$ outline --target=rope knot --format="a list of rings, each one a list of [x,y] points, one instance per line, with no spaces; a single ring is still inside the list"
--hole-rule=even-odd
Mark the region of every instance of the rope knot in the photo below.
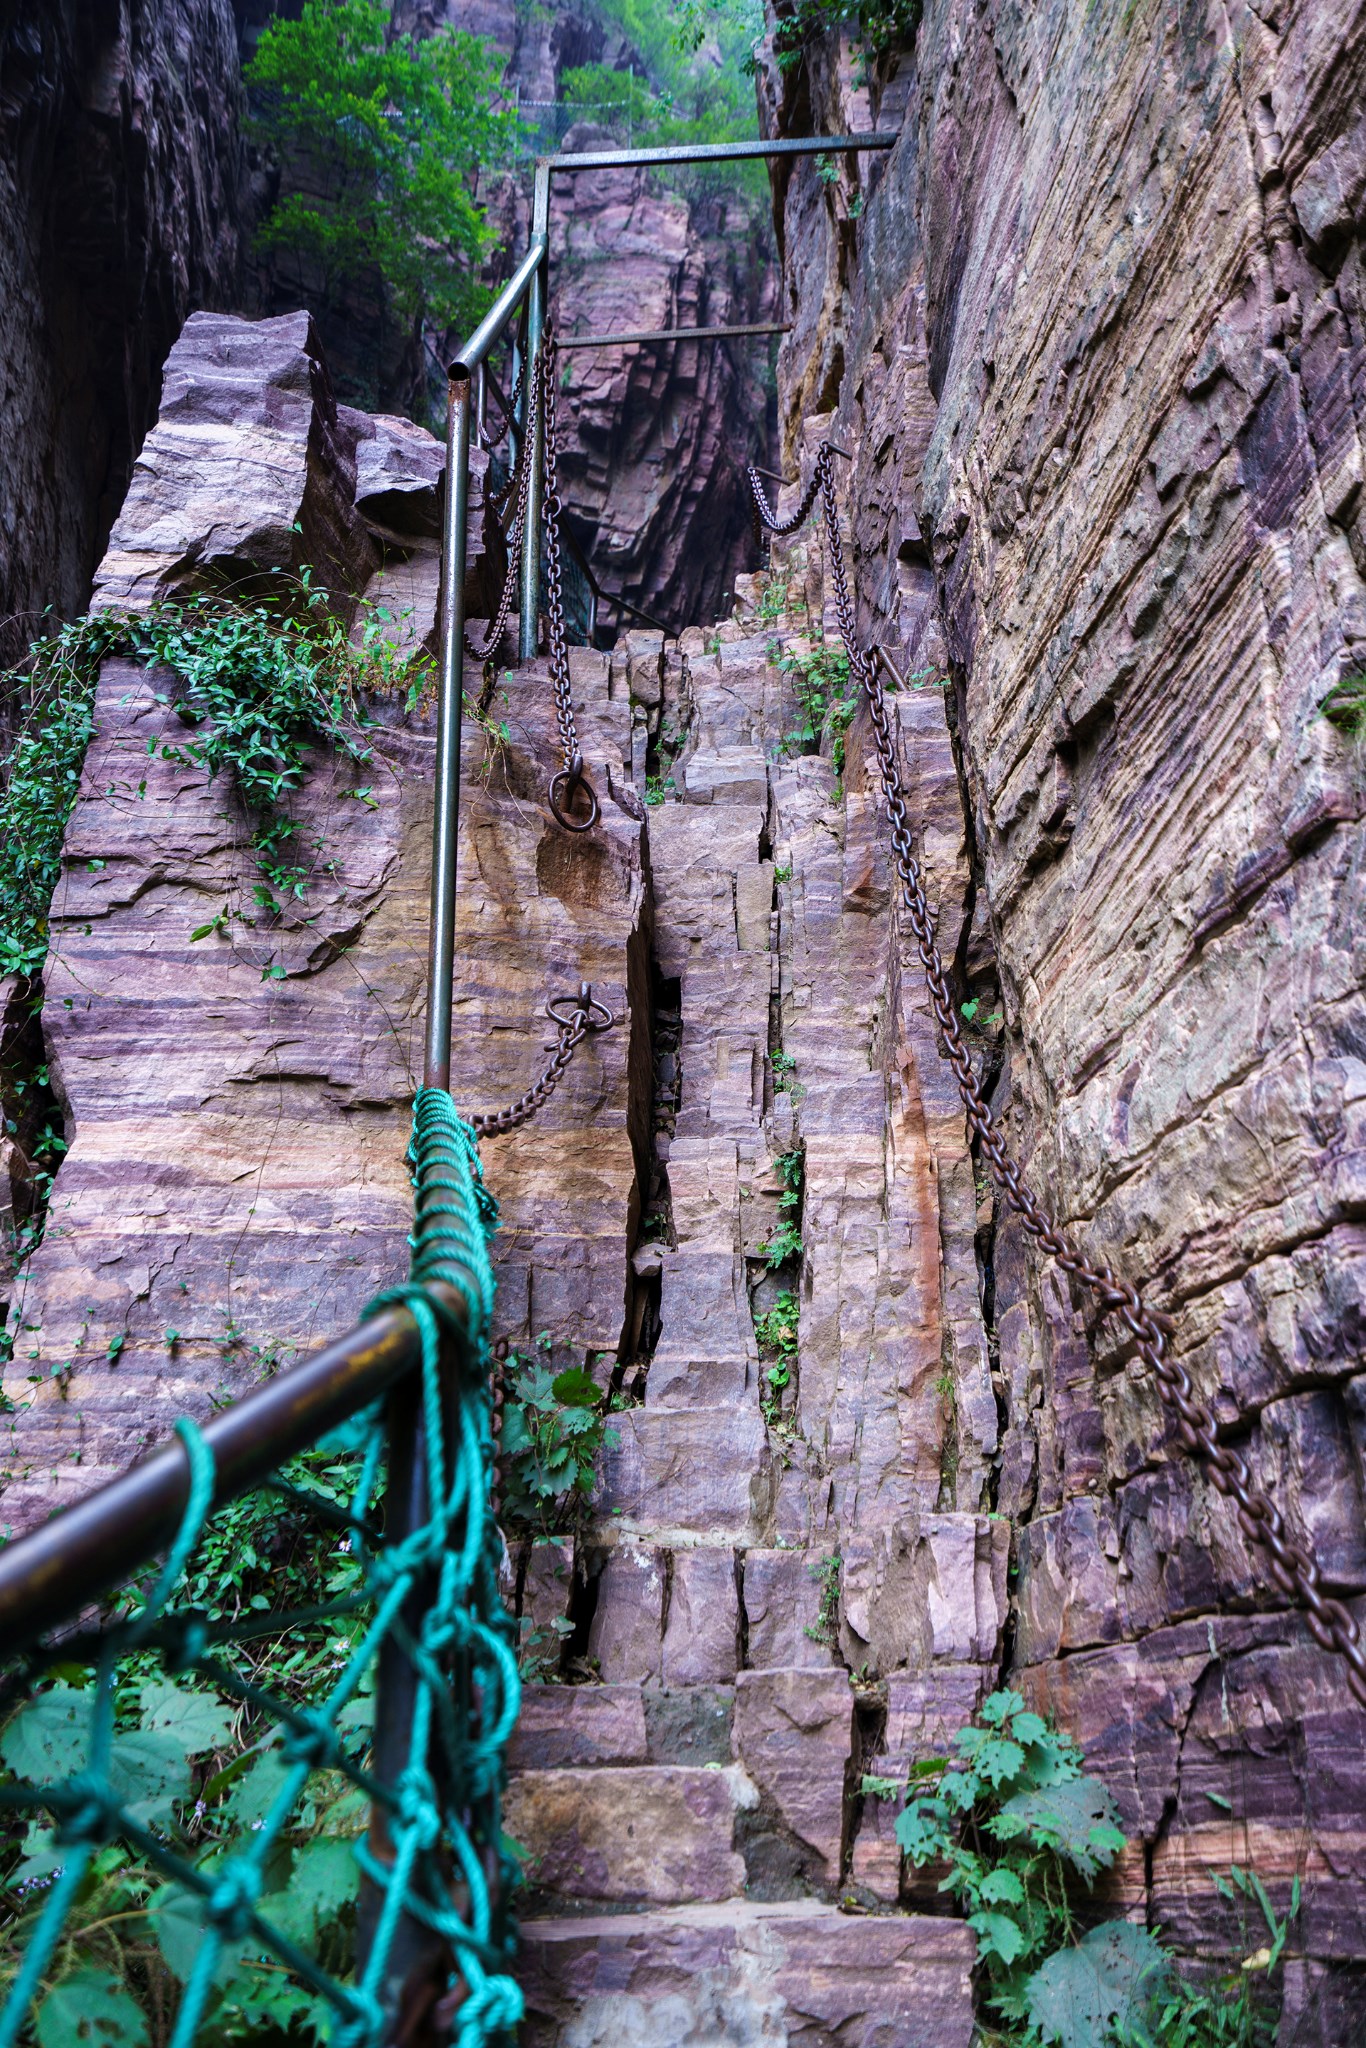
[[[496,1975],[472,1984],[456,2015],[458,2048],[486,2048],[487,2042],[515,2028],[525,2016],[525,2002],[520,1988],[509,1976]]]
[[[416,1833],[419,1849],[424,1851],[433,1847],[440,1834],[440,1818],[433,1781],[427,1772],[418,1766],[410,1766],[400,1776],[397,1786],[399,1815],[404,1827]]]
[[[101,1847],[115,1836],[121,1815],[120,1804],[110,1787],[92,1772],[84,1771],[73,1774],[62,1786],[54,1788],[54,1796],[60,1792],[62,1809],[54,1831],[54,1839],[59,1846],[91,1845]]]
[[[205,1903],[205,1916],[225,1939],[236,1940],[246,1936],[259,1893],[261,1880],[253,1865],[242,1859],[230,1859],[219,1868],[214,1886]]]

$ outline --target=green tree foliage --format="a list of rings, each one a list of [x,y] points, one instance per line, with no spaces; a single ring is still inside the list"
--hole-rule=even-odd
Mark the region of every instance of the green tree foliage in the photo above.
[[[922,11],[922,0],[797,0],[794,10],[777,24],[773,48],[779,68],[785,72],[797,67],[810,45],[831,29],[845,29],[864,53],[878,56],[898,46],[908,46],[913,42]]]
[[[262,252],[294,261],[302,283],[316,279],[328,300],[378,271],[402,320],[447,326],[466,321],[484,302],[474,272],[493,244],[472,187],[478,165],[502,159],[512,146],[516,118],[495,108],[501,63],[482,38],[445,29],[426,39],[391,35],[390,8],[381,0],[306,0],[299,20],[270,22],[247,69],[256,133],[282,162],[284,190],[257,233]]]
[[[619,113],[595,116],[624,137],[629,112],[632,142],[640,146],[741,141],[758,136],[754,83],[754,47],[764,28],[759,0],[723,0],[719,3],[678,7],[663,0],[599,0],[600,11],[619,26],[643,60],[652,93],[647,101],[639,80],[596,64],[565,73],[562,91],[576,101],[631,100]],[[723,175],[729,184],[762,183],[763,176],[732,165]]]

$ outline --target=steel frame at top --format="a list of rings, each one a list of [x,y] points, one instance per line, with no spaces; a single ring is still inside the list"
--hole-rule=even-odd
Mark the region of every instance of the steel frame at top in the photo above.
[[[530,423],[532,429],[519,592],[519,662],[537,658],[540,596],[540,535],[544,480],[544,444],[539,419],[531,416],[532,379],[544,332],[548,299],[550,193],[552,178],[608,169],[733,162],[890,150],[899,137],[893,132],[782,138],[739,143],[598,151],[539,158],[535,166],[530,240],[526,254],[486,315],[448,366],[447,487],[443,545],[443,592],[435,786],[425,1085],[449,1089],[450,1081],[460,754],[464,655],[464,567],[467,546],[471,420],[487,358],[498,341],[512,328],[515,365],[521,369],[522,391],[512,443],[514,460]]]

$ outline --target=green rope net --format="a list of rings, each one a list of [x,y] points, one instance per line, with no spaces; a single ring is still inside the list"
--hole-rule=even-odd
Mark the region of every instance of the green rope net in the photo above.
[[[466,2048],[506,2034],[522,2017],[522,1997],[507,1971],[514,1936],[503,1905],[514,1885],[500,1828],[504,1746],[519,1708],[512,1626],[497,1593],[498,1539],[489,1508],[491,1445],[487,1337],[494,1290],[488,1248],[498,1211],[483,1185],[473,1134],[443,1091],[423,1090],[416,1100],[412,1149],[416,1210],[410,1278],[373,1304],[407,1303],[421,1333],[420,1423],[429,1510],[422,1525],[401,1536],[384,1532],[385,1428],[373,1409],[268,1481],[253,1524],[235,1503],[212,1514],[213,1457],[193,1422],[176,1424],[191,1461],[191,1494],[176,1541],[140,1606],[93,1633],[31,1655],[7,1691],[24,1702],[0,1731],[0,1809],[28,1825],[22,1847],[12,1826],[0,2048],[88,2041],[112,2048],[177,2048],[263,2036],[378,2048],[391,2024],[396,1982],[416,1933],[455,1955],[429,1993],[426,2021]],[[320,1598],[280,1611],[259,1591],[227,1607],[196,1602],[214,1574],[200,1565],[223,1530],[267,1527],[262,1578],[299,1582],[271,1564],[284,1530],[307,1555]],[[373,1741],[374,1674],[384,1645],[412,1671],[403,1726]],[[467,1336],[431,1289],[436,1282],[463,1298]],[[379,1776],[381,1752],[398,1766]]]

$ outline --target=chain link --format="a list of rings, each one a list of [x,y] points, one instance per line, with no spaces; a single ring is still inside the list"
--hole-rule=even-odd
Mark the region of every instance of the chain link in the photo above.
[[[574,715],[566,635],[559,526],[563,511],[558,489],[558,468],[556,348],[553,324],[547,320],[536,365],[544,409],[544,518],[547,568],[546,606],[549,625],[550,667],[563,764],[548,786],[548,804],[558,824],[580,834],[595,827],[600,815],[599,799],[585,775]],[[581,787],[589,800],[588,814],[580,819],[572,810]]]
[[[471,659],[482,664],[492,659],[505,633],[517,584],[521,560],[531,468],[531,451],[536,429],[535,414],[539,398],[533,381],[531,408],[516,467],[503,490],[488,501],[497,510],[500,503],[505,504],[515,487],[515,504],[506,535],[508,559],[504,583],[491,625],[482,648],[467,628],[464,635],[465,648]]]
[[[554,1093],[579,1044],[587,1034],[611,1029],[616,1021],[613,1013],[593,997],[591,985],[583,983],[576,998],[556,999],[546,1004],[545,1013],[559,1028],[558,1042],[552,1058],[534,1084],[517,1100],[494,1113],[472,1116],[469,1120],[477,1139],[501,1136],[527,1123]],[[568,1017],[559,1014],[570,1001],[573,1005]]]
[[[791,533],[821,497],[839,628],[852,670],[867,697],[901,892],[934,1014],[966,1113],[968,1126],[1008,1204],[1043,1251],[1095,1293],[1104,1310],[1118,1313],[1155,1380],[1182,1447],[1202,1462],[1215,1489],[1234,1502],[1242,1532],[1266,1552],[1271,1580],[1281,1593],[1302,1603],[1314,1641],[1345,1658],[1352,1692],[1366,1706],[1366,1659],[1356,1621],[1344,1604],[1325,1592],[1313,1550],[1290,1535],[1281,1512],[1255,1482],[1242,1454],[1217,1438],[1215,1424],[1182,1363],[1169,1356],[1162,1320],[1130,1282],[1117,1278],[1109,1265],[1092,1263],[1050,1217],[1021,1174],[976,1080],[936,941],[935,923],[914,855],[905,798],[878,659],[857,638],[838,514],[830,445],[820,449],[813,477],[797,516],[777,526],[774,522],[754,468],[747,471],[759,516],[773,533]]]

